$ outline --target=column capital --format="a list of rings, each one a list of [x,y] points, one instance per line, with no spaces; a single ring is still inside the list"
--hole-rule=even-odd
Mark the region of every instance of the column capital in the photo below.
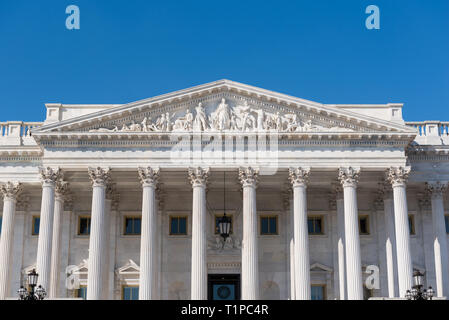
[[[188,171],[189,179],[192,185],[192,187],[203,186],[201,187],[206,187],[208,181],[209,173],[209,168],[195,167],[197,168],[189,168]]]
[[[107,184],[111,182],[110,169],[108,168],[103,168],[99,167],[95,168],[89,167],[88,170],[88,174],[93,186],[97,186],[106,187]]]
[[[19,193],[23,190],[23,186],[22,183],[18,182],[11,182],[9,181],[4,184],[0,186],[0,191],[3,195],[3,198],[6,199],[16,200]]]
[[[340,167],[339,169],[338,178],[343,187],[356,187],[359,180],[360,172],[360,168],[348,167]]]
[[[447,182],[433,181],[431,182],[426,182],[426,191],[430,194],[432,198],[441,198],[446,191],[448,187],[448,186]]]
[[[139,167],[138,170],[139,178],[141,183],[143,187],[148,186],[150,186],[156,188],[158,184],[160,176],[160,172],[159,168],[145,167]]]
[[[405,186],[406,183],[408,179],[411,168],[409,167],[405,167],[399,166],[401,167],[391,167],[387,170],[386,175],[386,180],[391,183],[392,187],[401,186]]]
[[[251,167],[246,167],[244,168],[239,168],[239,180],[243,187],[247,187],[248,186],[253,187],[257,187],[258,182],[259,170]]]
[[[39,169],[40,179],[43,185],[47,184],[51,184],[53,185],[59,180],[63,179],[63,174],[59,167],[58,168],[44,167],[39,167]]]
[[[66,196],[69,194],[69,188],[68,190],[69,183],[60,179],[61,180],[57,180],[55,186],[55,199],[58,200],[65,201]]]
[[[289,179],[293,187],[300,186],[306,187],[309,181],[310,169],[311,168],[307,168],[298,167],[294,168],[289,168]]]

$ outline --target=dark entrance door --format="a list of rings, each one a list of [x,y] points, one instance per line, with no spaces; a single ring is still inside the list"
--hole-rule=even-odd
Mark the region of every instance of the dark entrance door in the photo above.
[[[208,274],[208,300],[240,300],[240,274]]]

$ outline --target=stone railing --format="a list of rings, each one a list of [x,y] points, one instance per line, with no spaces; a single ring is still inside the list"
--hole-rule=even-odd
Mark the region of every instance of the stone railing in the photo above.
[[[418,129],[418,134],[415,140],[418,144],[440,145],[444,145],[449,144],[449,122],[437,121],[423,121],[421,122],[406,122],[406,125],[413,127]]]
[[[34,140],[31,136],[31,129],[37,127],[42,126],[43,122],[33,122],[11,121],[6,122],[0,122],[0,145],[34,145],[36,144]]]

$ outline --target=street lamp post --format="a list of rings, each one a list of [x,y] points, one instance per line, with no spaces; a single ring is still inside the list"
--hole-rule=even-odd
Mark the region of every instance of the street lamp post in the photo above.
[[[36,285],[37,285],[38,275],[35,270],[34,268],[27,276],[29,290],[25,289],[22,285],[21,287],[18,291],[19,299],[22,300],[42,300],[46,297],[46,292],[44,288],[40,285],[35,289]]]
[[[413,284],[412,290],[407,290],[406,294],[406,298],[409,300],[432,300],[433,294],[434,296],[434,291],[431,286],[426,290],[425,288],[423,291],[423,282],[424,274],[418,271],[415,271],[413,275],[414,285]]]

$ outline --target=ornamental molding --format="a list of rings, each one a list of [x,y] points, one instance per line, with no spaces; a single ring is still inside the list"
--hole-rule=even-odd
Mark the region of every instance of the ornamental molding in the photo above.
[[[156,188],[159,182],[160,174],[160,172],[159,168],[145,167],[139,167],[138,169],[138,173],[141,184],[145,187],[146,186],[150,186]]]
[[[405,167],[399,166],[401,167],[390,167],[386,172],[386,180],[391,183],[393,187],[405,185],[408,179],[411,169],[411,167]]]
[[[239,172],[238,177],[241,184],[243,188],[246,187],[252,187],[257,188],[259,177],[258,179],[259,173],[259,169],[257,169],[250,167],[246,167],[242,168],[243,167],[239,168]]]
[[[349,167],[343,168],[343,167],[339,169],[338,178],[343,187],[356,187],[359,180],[360,174],[360,168]]]
[[[41,182],[44,184],[54,184],[59,180],[63,179],[63,174],[60,168],[43,167],[39,167],[39,171]]]
[[[209,168],[195,167],[197,168],[189,168],[188,170],[188,174],[189,180],[192,185],[192,187],[205,187],[207,186],[210,170]]]
[[[448,183],[447,182],[443,182],[437,181],[435,182],[426,182],[426,190],[430,195],[433,198],[439,198],[443,197],[443,196],[446,191],[448,187]]]
[[[157,130],[169,132],[175,130],[231,130],[235,127],[239,130],[267,129],[274,128],[287,131],[316,130],[339,131],[400,132],[416,136],[417,129],[385,120],[377,119],[333,106],[318,103],[227,80],[222,80],[119,106],[91,114],[85,115],[55,123],[48,124],[32,130],[33,137],[38,138],[43,133],[87,132],[92,130],[102,134],[108,134],[121,131],[126,132],[132,132]]]
[[[225,239],[227,240],[223,240],[222,236],[216,235],[211,237],[208,240],[207,249],[211,251],[213,252],[211,253],[232,252],[239,252],[241,248],[241,241],[238,237],[234,236],[230,236]]]
[[[23,184],[19,182],[12,182],[8,181],[0,186],[0,192],[2,193],[3,197],[4,200],[9,199],[13,200],[17,200],[18,195],[23,191]]]
[[[99,186],[106,187],[111,181],[110,169],[108,168],[103,168],[99,167],[93,168],[89,167],[88,170],[88,174],[93,186]]]
[[[297,167],[295,168],[289,168],[289,180],[293,187],[299,186],[306,187],[309,181],[310,169],[309,167]]]

